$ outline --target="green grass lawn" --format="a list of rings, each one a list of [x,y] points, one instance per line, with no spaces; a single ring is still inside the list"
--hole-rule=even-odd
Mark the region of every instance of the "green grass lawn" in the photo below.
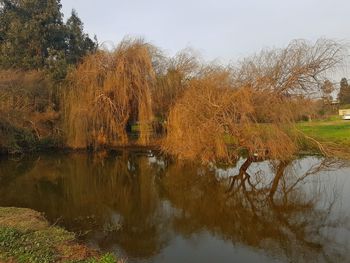
[[[322,141],[329,142],[334,142],[339,144],[350,145],[350,121],[343,120],[339,116],[335,117],[332,117],[326,120],[298,123],[297,127],[303,132],[309,136]]]

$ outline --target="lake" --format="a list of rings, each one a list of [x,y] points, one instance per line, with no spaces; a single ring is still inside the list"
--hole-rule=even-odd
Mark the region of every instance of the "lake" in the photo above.
[[[154,151],[134,149],[109,154],[61,153],[26,156],[19,158],[1,157],[0,162],[0,206],[28,207],[44,213],[50,222],[75,232],[81,241],[104,252],[111,252],[132,262],[206,263],[216,262],[350,262],[350,162],[308,156],[286,163],[275,161],[254,162],[247,171],[248,176],[243,180],[235,177],[244,159],[229,167],[204,166],[191,162],[171,160]]]

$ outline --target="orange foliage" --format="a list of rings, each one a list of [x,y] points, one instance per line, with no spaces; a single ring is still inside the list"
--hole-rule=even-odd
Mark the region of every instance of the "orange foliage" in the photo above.
[[[309,45],[304,42],[294,42],[283,50],[264,51],[259,55],[245,60],[236,67],[226,69],[209,67],[187,83],[185,93],[170,111],[167,130],[168,132],[163,144],[163,150],[180,158],[198,160],[205,162],[233,162],[238,159],[240,155],[244,154],[251,158],[289,160],[300,148],[300,134],[296,132],[294,125],[296,118],[302,114],[303,107],[297,108],[302,98],[320,90],[318,85],[323,82],[322,74],[337,65],[341,60],[341,47],[332,41],[320,40],[313,46]]]
[[[150,90],[155,80],[155,76],[149,51],[148,45],[139,40],[133,41],[123,41],[114,52],[99,51],[95,54],[88,56],[69,76],[70,88],[65,95],[67,140],[67,144],[73,148],[86,148],[91,146],[94,148],[105,145],[109,146],[124,145],[128,144],[128,138],[126,132],[126,126],[128,122],[135,121],[139,121],[140,132],[139,143],[144,145],[149,143],[149,128],[153,118],[152,109],[151,92]]]

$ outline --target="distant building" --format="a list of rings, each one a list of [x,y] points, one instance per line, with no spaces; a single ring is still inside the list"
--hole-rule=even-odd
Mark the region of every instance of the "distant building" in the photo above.
[[[342,116],[346,115],[350,115],[350,109],[340,109],[339,111],[339,115]]]

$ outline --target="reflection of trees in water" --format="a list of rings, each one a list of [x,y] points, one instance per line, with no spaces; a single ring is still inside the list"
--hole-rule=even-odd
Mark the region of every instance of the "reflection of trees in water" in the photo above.
[[[236,176],[218,176],[217,169],[199,166],[193,163],[171,161],[161,157],[149,158],[143,153],[125,151],[117,155],[95,155],[75,154],[67,156],[47,156],[25,164],[28,169],[16,169],[12,162],[0,167],[0,180],[13,171],[16,176],[9,179],[0,188],[1,205],[15,205],[20,204],[45,212],[52,221],[61,217],[61,224],[76,231],[93,230],[86,237],[97,242],[100,247],[107,249],[117,243],[130,257],[148,258],[159,253],[166,244],[173,232],[188,236],[205,230],[226,240],[256,248],[260,248],[296,261],[319,260],[334,261],[342,259],[329,252],[334,246],[325,243],[327,237],[320,234],[327,227],[338,227],[340,222],[328,219],[334,200],[324,209],[317,209],[317,202],[320,197],[320,188],[311,193],[303,186],[311,176],[317,175],[323,171],[336,168],[340,165],[327,159],[314,165],[308,164],[308,170],[295,169],[299,161],[289,162],[270,162],[271,171],[248,168],[255,164],[253,160],[246,161],[237,172]],[[26,191],[15,191],[19,189]]]
[[[125,152],[110,163],[111,167],[107,169],[109,172],[104,175],[108,177],[106,183],[108,190],[102,199],[109,204],[110,211],[117,213],[121,216],[121,228],[118,233],[106,234],[101,240],[101,245],[106,246],[117,243],[120,246],[130,255],[138,257],[149,257],[159,252],[163,245],[162,236],[163,231],[162,226],[163,222],[157,189],[155,182],[154,171],[150,165],[146,156],[137,156]]]
[[[147,156],[143,154],[130,153],[126,151],[119,155],[99,155],[73,154],[68,156],[44,157],[23,172],[19,172],[20,176],[6,187],[0,187],[0,196],[4,197],[0,202],[7,205],[23,204],[22,206],[30,207],[39,211],[44,211],[50,220],[59,222],[69,229],[80,232],[93,231],[94,239],[99,240],[102,246],[107,246],[112,243],[118,243],[128,254],[147,257],[158,252],[161,246],[162,222],[160,205],[155,182],[154,169],[149,163]],[[13,168],[14,163],[7,163],[8,167],[7,171]],[[16,189],[26,189],[22,192],[17,192]]]
[[[279,250],[279,254],[287,258],[293,258],[294,262],[301,261],[305,262],[321,260],[335,262],[342,260],[341,255],[330,254],[334,244],[324,243],[326,237],[321,235],[322,230],[327,227],[339,227],[339,221],[330,221],[329,216],[335,200],[331,200],[325,210],[316,209],[316,202],[320,196],[313,195],[309,198],[299,186],[312,175],[317,175],[322,171],[339,167],[336,162],[325,160],[302,173],[297,175],[293,171],[293,163],[287,162],[271,163],[274,173],[270,180],[260,180],[259,176],[250,175],[247,170],[252,163],[248,160],[243,163],[237,174],[225,180],[216,178],[213,172],[207,171],[207,176],[196,175],[196,167],[187,166],[184,173],[168,168],[168,174],[163,181],[167,190],[166,197],[180,212],[175,215],[174,226],[177,231],[187,236],[202,231],[207,231],[231,241],[240,243],[257,248],[261,248],[274,253]],[[184,189],[180,193],[170,189]]]
[[[35,165],[35,163],[40,159],[32,158],[23,158],[19,157],[15,158],[2,157],[4,158],[0,158],[0,185],[2,186],[6,185],[10,183],[18,177],[30,171]]]

